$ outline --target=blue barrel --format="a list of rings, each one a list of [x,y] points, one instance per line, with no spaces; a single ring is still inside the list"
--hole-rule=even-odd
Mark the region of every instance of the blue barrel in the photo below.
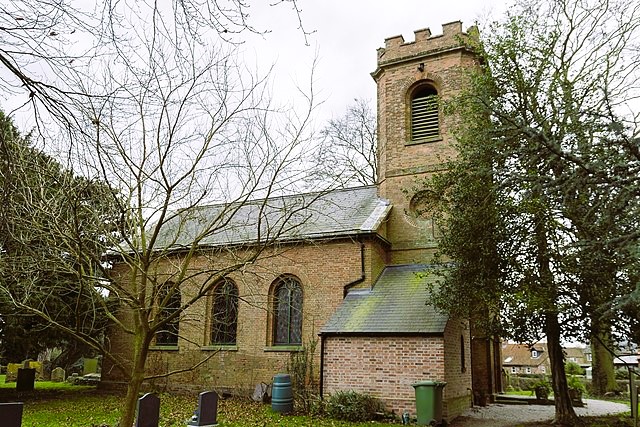
[[[272,410],[280,413],[287,414],[293,412],[293,397],[291,380],[289,374],[277,374],[273,377],[272,394]]]

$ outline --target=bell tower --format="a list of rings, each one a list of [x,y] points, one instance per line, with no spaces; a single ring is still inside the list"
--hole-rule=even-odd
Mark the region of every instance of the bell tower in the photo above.
[[[377,69],[371,74],[377,85],[379,196],[391,200],[393,208],[387,224],[387,237],[391,244],[391,264],[424,262],[432,256],[436,247],[437,232],[419,192],[414,189],[419,180],[441,169],[447,160],[456,155],[449,132],[450,119],[443,116],[442,102],[455,96],[465,84],[465,68],[477,66],[479,57],[464,43],[477,35],[477,29],[473,26],[463,33],[461,21],[443,24],[443,34],[434,36],[429,29],[415,31],[415,41],[406,43],[401,35],[385,39],[385,46],[377,50]]]

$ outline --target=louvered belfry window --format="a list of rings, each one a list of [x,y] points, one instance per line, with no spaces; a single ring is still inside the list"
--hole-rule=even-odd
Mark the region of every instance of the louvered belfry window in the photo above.
[[[411,100],[411,137],[412,141],[417,141],[438,138],[440,134],[439,121],[438,95],[436,89],[430,86],[425,86],[417,89],[413,94]]]

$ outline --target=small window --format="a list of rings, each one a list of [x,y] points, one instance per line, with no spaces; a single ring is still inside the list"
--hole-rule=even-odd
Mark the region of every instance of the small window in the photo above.
[[[420,141],[432,139],[437,139],[440,135],[439,117],[438,98],[438,94],[435,88],[426,84],[416,89],[412,95],[411,100],[411,141]]]
[[[543,365],[542,364],[539,368],[541,372],[542,373],[546,373],[546,367]]]
[[[531,374],[532,372],[532,371],[531,367],[526,367],[525,371],[527,375],[528,374]]]
[[[172,282],[164,283],[158,293],[158,309],[157,318],[158,322],[167,322],[155,333],[156,345],[163,346],[177,346],[179,333],[179,315],[174,315],[181,308],[181,297],[179,288],[175,288]]]
[[[511,372],[513,373],[517,373],[518,371],[517,367],[513,366],[515,367],[511,367]]]
[[[236,345],[237,329],[238,299],[238,288],[231,280],[223,279],[214,288],[213,293],[211,326],[211,344],[218,345]]]
[[[273,344],[277,346],[280,345],[302,345],[302,288],[300,282],[294,278],[290,277],[282,277],[277,283],[274,288],[273,297]]]

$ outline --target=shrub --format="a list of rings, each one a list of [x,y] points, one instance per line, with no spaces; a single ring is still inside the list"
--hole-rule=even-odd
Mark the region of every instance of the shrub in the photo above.
[[[569,388],[577,390],[581,393],[585,393],[586,391],[586,387],[585,385],[580,378],[574,375],[571,375],[567,377],[567,383]]]
[[[585,375],[585,370],[579,365],[575,362],[571,361],[567,361],[566,363],[565,361],[565,371],[567,375]]]
[[[380,400],[372,396],[352,391],[340,391],[326,398],[324,405],[324,411],[327,416],[336,419],[354,422],[360,422],[373,420],[380,417],[385,411],[384,406]]]

